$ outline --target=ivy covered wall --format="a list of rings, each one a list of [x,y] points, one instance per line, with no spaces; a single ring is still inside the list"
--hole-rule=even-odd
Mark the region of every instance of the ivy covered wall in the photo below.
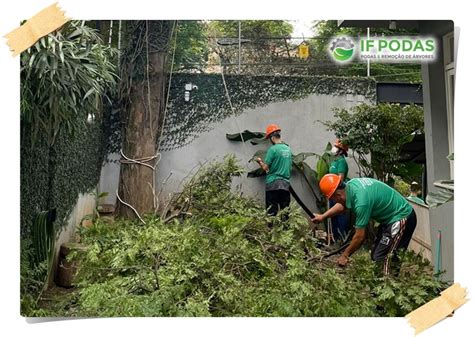
[[[21,232],[23,238],[29,231],[32,220],[37,212],[56,208],[57,214],[56,226],[60,227],[64,225],[70,212],[76,203],[79,193],[85,193],[91,191],[97,186],[104,154],[102,128],[99,122],[88,123],[83,121],[73,135],[65,132],[60,134],[53,146],[49,148],[44,139],[38,139],[33,145],[27,128],[22,125],[22,132],[20,160],[21,174],[20,196],[21,200],[20,210]]]
[[[221,74],[175,74],[172,79],[170,101],[161,146],[161,150],[172,150],[186,145],[203,132],[209,131],[210,124],[221,121],[230,116],[232,112],[227,99]],[[339,96],[344,95],[361,95],[370,100],[375,102],[375,82],[374,78],[356,77],[302,76],[251,76],[225,75],[226,82],[232,104],[237,114],[241,114],[246,109],[250,109],[267,105],[271,103],[302,99],[312,94]],[[185,86],[188,82],[198,87],[190,92],[190,99],[187,103],[184,98],[185,92]]]

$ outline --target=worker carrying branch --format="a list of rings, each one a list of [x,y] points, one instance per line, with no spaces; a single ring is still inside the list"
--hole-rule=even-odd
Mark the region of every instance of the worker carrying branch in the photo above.
[[[264,161],[260,158],[256,158],[257,162],[266,173],[266,189],[265,193],[266,207],[269,215],[275,216],[279,211],[289,206],[290,202],[290,178],[292,166],[292,153],[290,147],[286,144],[282,142],[281,135],[281,130],[277,124],[269,124],[266,129],[266,139],[270,139],[272,146],[268,149]]]
[[[333,174],[326,174],[319,183],[321,192],[330,200],[337,202],[334,206],[323,214],[314,214],[313,222],[321,222],[328,218],[341,213],[347,208],[353,212],[356,218],[355,233],[350,244],[336,262],[341,266],[345,266],[348,262],[348,258],[360,248],[366,237],[366,229],[370,219],[377,221],[380,225],[371,254],[372,260],[376,262],[383,262],[383,271],[386,276],[390,273],[390,259],[397,260],[397,251],[407,248],[416,226],[417,221],[416,214],[408,201],[395,190],[384,183],[372,178],[353,178],[348,183],[343,182],[340,176]]]

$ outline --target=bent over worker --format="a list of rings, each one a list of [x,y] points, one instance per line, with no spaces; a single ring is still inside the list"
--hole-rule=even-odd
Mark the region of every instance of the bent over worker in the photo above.
[[[372,261],[383,262],[383,271],[386,276],[390,271],[390,258],[396,259],[398,250],[407,248],[416,226],[417,221],[416,214],[406,199],[395,190],[384,183],[372,178],[354,178],[345,184],[339,175],[327,174],[320,180],[320,190],[327,198],[336,202],[335,206],[323,214],[316,214],[312,221],[317,222],[323,221],[327,218],[341,213],[347,208],[354,212],[356,218],[355,233],[350,244],[338,259],[338,264],[342,266],[347,265],[349,256],[359,249],[366,237],[366,230],[369,220],[373,219],[380,224],[375,242],[371,253]]]
[[[264,161],[260,158],[256,158],[257,162],[264,171],[266,171],[266,189],[265,193],[266,207],[269,215],[276,215],[280,209],[281,210],[289,206],[290,202],[290,194],[289,190],[290,184],[290,178],[292,166],[292,153],[290,147],[286,144],[282,142],[281,135],[281,130],[277,124],[269,124],[266,129],[266,139],[270,139],[272,146],[268,149]]]

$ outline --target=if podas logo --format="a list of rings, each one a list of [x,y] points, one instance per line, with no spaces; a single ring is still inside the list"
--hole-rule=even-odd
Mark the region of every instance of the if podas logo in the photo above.
[[[358,43],[346,36],[333,38],[329,45],[329,52],[335,62],[342,63],[349,62],[356,56],[361,60],[372,60],[378,62],[401,62],[432,61],[436,59],[436,41],[432,38],[409,37],[399,36],[375,38],[360,38]]]
[[[360,52],[367,52],[375,49],[375,51],[384,53],[384,51],[389,50],[393,52],[432,52],[435,48],[435,44],[433,39],[418,39],[414,40],[410,39],[385,39],[381,38],[377,39],[360,39]]]
[[[354,55],[354,49],[355,45],[353,41],[346,37],[341,37],[332,41],[331,48],[330,46],[330,51],[334,59],[339,62],[346,62],[351,60]]]

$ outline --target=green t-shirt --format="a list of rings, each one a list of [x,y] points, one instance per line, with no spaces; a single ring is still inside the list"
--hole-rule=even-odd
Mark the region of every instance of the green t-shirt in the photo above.
[[[338,156],[331,164],[329,168],[329,173],[338,175],[342,173],[343,175],[344,173],[344,181],[348,180],[348,166],[346,160],[343,156]]]
[[[407,199],[411,201],[421,205],[425,205],[426,207],[426,204],[424,200],[416,196],[408,196]]]
[[[290,147],[286,144],[280,143],[271,146],[267,151],[264,161],[269,167],[269,171],[266,176],[266,183],[269,184],[273,182],[278,179],[289,181],[291,173],[292,163],[292,155]]]
[[[346,207],[353,210],[356,216],[356,228],[365,228],[371,218],[381,224],[390,224],[409,216],[413,209],[407,200],[395,190],[384,183],[372,178],[352,178],[346,185]]]

